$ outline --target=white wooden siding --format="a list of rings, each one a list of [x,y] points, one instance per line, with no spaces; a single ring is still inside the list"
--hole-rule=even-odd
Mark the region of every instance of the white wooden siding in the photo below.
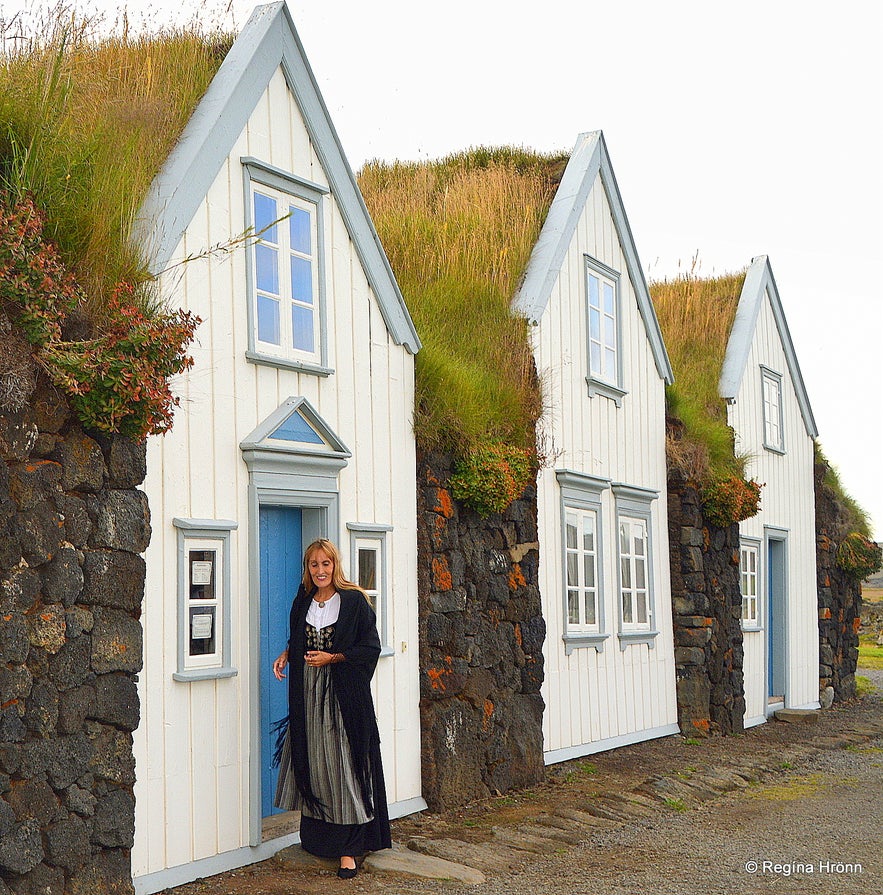
[[[766,543],[762,540],[768,527],[786,531],[786,581],[787,607],[785,700],[787,707],[818,706],[818,624],[813,466],[813,442],[807,433],[769,301],[765,298],[759,315],[748,359],[735,403],[729,406],[728,421],[736,433],[736,450],[748,456],[747,474],[763,484],[760,514],[740,524],[741,536],[761,539],[759,584],[762,597],[760,613],[763,635],[746,633],[745,669],[746,721],[765,716],[767,700],[766,646],[768,579]],[[766,450],[763,445],[764,431],[761,374],[762,365],[782,375],[782,408],[785,454]]]
[[[171,306],[187,308],[203,318],[193,352],[196,366],[176,384],[182,401],[172,433],[149,440],[146,490],[151,505],[153,534],[146,556],[148,569],[144,605],[144,670],[139,679],[143,718],[134,738],[137,764],[136,841],[131,860],[137,877],[248,846],[250,802],[249,751],[258,745],[250,743],[250,604],[259,594],[249,593],[248,474],[238,443],[289,396],[304,395],[354,454],[339,476],[341,531],[331,532],[348,566],[350,551],[346,522],[391,524],[387,543],[390,640],[397,654],[381,659],[374,684],[389,802],[420,797],[417,616],[413,586],[416,576],[416,478],[399,472],[416,466],[411,422],[414,390],[413,359],[391,339],[333,196],[326,201],[328,362],[335,372],[327,378],[247,363],[247,303],[245,250],[187,263],[164,278],[163,285]],[[231,663],[239,672],[232,678],[185,683],[172,680],[177,658],[177,533],[170,520],[175,517],[235,519],[240,527],[231,535]],[[274,77],[185,234],[175,258],[193,256],[242,233],[246,224],[241,158],[250,156],[324,186],[328,184],[299,111],[280,71]]]
[[[603,186],[599,178],[593,187],[545,311],[534,332],[534,351],[544,389],[546,410],[540,426],[540,445],[553,467],[541,471],[538,482],[540,585],[546,622],[544,748],[547,756],[569,750],[592,752],[607,740],[642,739],[645,732],[677,724],[668,550],[664,421],[664,391],[636,301]],[[618,637],[617,540],[614,498],[609,488],[602,493],[600,519],[603,553],[598,560],[602,577],[606,640],[603,652],[581,647],[565,655],[560,491],[554,469],[568,469],[660,492],[651,506],[650,534],[654,599],[654,627],[660,632],[652,649],[646,644],[631,644],[621,651]],[[620,315],[623,386],[627,391],[620,408],[607,396],[588,397],[586,379],[588,375],[584,253],[620,272]]]

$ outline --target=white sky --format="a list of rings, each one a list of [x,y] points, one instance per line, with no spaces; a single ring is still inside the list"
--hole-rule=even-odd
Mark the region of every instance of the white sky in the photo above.
[[[758,253],[770,257],[824,448],[850,492],[872,514],[877,540],[883,539],[883,177],[883,24],[878,0],[743,0],[739,3],[558,0],[529,5],[508,0],[450,0],[432,5],[405,0],[288,0],[296,26],[353,169],[369,158],[427,159],[475,145],[515,144],[542,150],[570,150],[579,132],[603,129],[642,263],[650,279],[677,274],[698,255],[702,275],[741,269]],[[243,25],[254,3],[234,0],[229,7],[185,0],[129,1],[129,19],[168,22],[173,14]],[[20,0],[0,0],[0,13],[7,18],[25,4]],[[90,0],[82,9],[117,9],[117,2]]]

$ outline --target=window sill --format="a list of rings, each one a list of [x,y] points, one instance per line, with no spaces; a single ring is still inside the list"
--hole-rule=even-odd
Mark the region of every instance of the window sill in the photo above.
[[[786,452],[784,448],[774,446],[765,443],[764,448],[767,452],[785,456]]]
[[[394,656],[395,654],[395,648],[387,646],[382,646],[380,654],[380,658]]]
[[[245,355],[248,362],[253,364],[267,366],[325,377],[334,374],[334,369],[321,365],[263,354],[253,351],[246,351]]]
[[[745,625],[743,623],[742,628],[743,633],[760,633],[764,630],[759,624],[755,624]]]
[[[637,631],[619,632],[618,636],[620,643],[620,650],[625,651],[628,646],[636,644],[647,644],[651,649],[655,648],[655,639],[659,636],[659,631],[645,630],[647,631]]]
[[[565,644],[565,655],[569,656],[575,649],[592,648],[599,652],[603,652],[604,642],[609,638],[609,634],[599,633],[568,633],[563,635],[562,639]]]
[[[627,394],[626,390],[612,384],[595,379],[589,376],[586,380],[588,388],[588,396],[592,398],[598,395],[612,399],[618,408],[621,406],[623,396]]]
[[[238,675],[238,670],[231,667],[219,667],[217,668],[210,668],[192,669],[173,673],[172,677],[174,681],[185,682],[230,678]]]

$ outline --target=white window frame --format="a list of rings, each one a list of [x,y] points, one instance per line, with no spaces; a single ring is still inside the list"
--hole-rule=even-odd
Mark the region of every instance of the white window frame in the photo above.
[[[621,406],[621,399],[626,393],[622,383],[622,329],[620,273],[588,255],[584,255],[584,280],[586,311],[587,384],[589,397],[601,395],[613,400],[617,406]],[[603,297],[605,286],[612,294],[612,314]],[[597,282],[597,308],[593,301],[593,281]],[[605,363],[605,354],[611,350],[614,355],[611,363]],[[597,333],[593,328],[593,321],[597,321]]]
[[[761,364],[761,399],[762,403],[764,432],[763,443],[766,450],[776,453],[784,454],[785,450],[782,375],[766,367]]]
[[[622,483],[614,483],[612,487],[616,506],[615,550],[617,577],[617,597],[620,649],[625,650],[630,644],[646,644],[653,649],[660,630],[656,626],[653,528],[652,503],[658,498],[659,491],[632,486]],[[631,553],[623,555],[620,524],[640,527],[645,537],[645,580],[643,589],[636,586],[637,555]],[[624,598],[626,591],[633,595],[639,591],[645,592],[647,617],[645,622],[625,621]],[[629,561],[630,581],[628,588],[623,582],[623,559]]]
[[[238,672],[230,663],[231,649],[230,615],[231,593],[231,568],[230,564],[232,532],[237,529],[238,523],[227,520],[188,519],[175,518],[172,523],[177,530],[178,548],[178,610],[177,671],[172,675],[174,680],[183,682],[236,676]],[[192,614],[200,608],[214,610],[202,614],[212,617],[211,625],[216,648],[210,653],[191,654]],[[192,587],[203,585],[205,581],[194,581],[197,573],[210,578],[215,594],[209,599],[193,598]],[[195,569],[191,560],[192,553],[211,553],[212,568]]]
[[[243,158],[245,213],[248,232],[252,234],[246,254],[246,268],[248,303],[248,347],[245,356],[250,362],[325,376],[333,373],[328,360],[328,345],[326,295],[325,197],[330,193],[328,189],[252,158]],[[278,272],[280,309],[279,314],[280,344],[260,340],[258,322],[258,296],[256,266],[256,253],[264,245],[279,253],[280,265]],[[293,345],[291,314],[294,306],[309,307],[291,296],[290,264],[281,260],[290,257],[309,258],[311,265],[314,351],[299,349]],[[254,198],[256,193],[270,197],[279,203],[279,222],[276,227],[278,238],[272,245],[255,228]],[[311,251],[308,256],[291,249],[286,207],[293,207],[310,213]]]
[[[602,503],[602,495],[610,486],[610,480],[568,470],[556,470],[556,477],[559,483],[561,524],[561,555],[562,629],[566,655],[579,648],[593,648],[599,652],[603,651],[604,643],[609,637],[606,627],[604,576],[604,533]],[[595,586],[594,590],[596,617],[596,624],[571,624],[569,609],[568,563],[567,522],[569,512],[581,518],[591,514],[595,523],[594,550],[595,572]],[[578,554],[582,559],[586,554],[580,549]]]
[[[347,523],[346,527],[350,533],[351,552],[350,567],[352,580],[360,586],[364,586],[359,579],[359,550],[370,550],[376,552],[376,567],[377,578],[374,588],[364,588],[374,602],[378,631],[381,642],[381,656],[394,655],[394,649],[391,642],[392,633],[391,612],[389,604],[389,576],[387,538],[392,526],[369,523]]]
[[[740,543],[740,590],[742,597],[741,622],[743,631],[758,631],[762,629],[761,620],[761,585],[762,581],[761,570],[761,544],[759,540],[749,539],[742,539]],[[753,569],[751,560],[753,556]]]

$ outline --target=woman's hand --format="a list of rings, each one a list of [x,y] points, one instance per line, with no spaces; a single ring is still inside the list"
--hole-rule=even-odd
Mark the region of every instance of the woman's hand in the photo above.
[[[334,661],[334,654],[322,651],[308,651],[305,655],[305,662],[308,666],[315,667],[322,667],[331,663]]]
[[[286,648],[275,660],[272,667],[276,679],[280,681],[284,680],[286,676],[283,672],[288,664],[288,651]]]

